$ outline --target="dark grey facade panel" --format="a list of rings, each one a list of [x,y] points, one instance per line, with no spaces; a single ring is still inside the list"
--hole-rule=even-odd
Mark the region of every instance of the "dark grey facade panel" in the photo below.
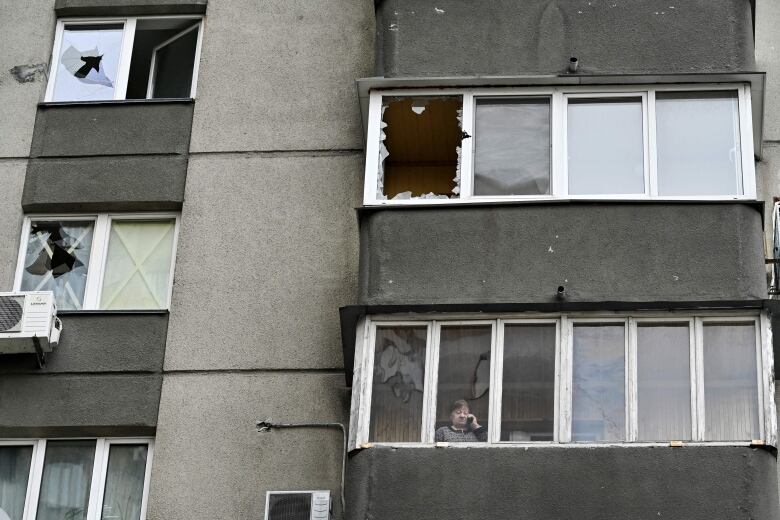
[[[411,518],[473,520],[523,518],[546,520],[657,518],[696,520],[732,520],[736,518],[776,519],[780,517],[777,499],[776,457],[769,451],[745,447],[686,446],[682,448],[656,447],[490,449],[428,448],[400,449],[375,447],[355,453],[349,458],[347,476],[347,520]]]
[[[59,17],[72,16],[122,16],[145,15],[200,14],[206,13],[207,0],[156,0],[152,2],[145,0],[55,0],[55,11]]]
[[[766,298],[766,273],[763,258],[762,213],[750,205],[727,203],[578,203],[372,209],[360,212],[361,253],[359,305],[474,304],[521,303],[530,304],[625,302],[705,302],[759,300]]]
[[[28,163],[21,206],[27,212],[143,211],[179,210],[183,205],[188,155],[131,155],[127,156],[109,156],[46,158],[31,159]]]
[[[152,102],[147,101],[127,102],[44,104],[38,106],[30,153],[30,157],[73,157],[94,156],[184,154],[188,153],[192,121],[193,105],[191,100],[184,101]]]
[[[46,357],[46,366],[39,370],[33,355],[11,355],[0,356],[0,374],[25,373],[36,376],[39,382],[49,378],[51,374],[71,373],[128,372],[162,372],[168,322],[168,312],[138,313],[83,313],[61,314],[63,327],[59,345]]]
[[[470,0],[445,0],[434,3],[417,0],[384,0],[377,7],[376,75],[381,76],[429,76],[551,74],[565,73],[569,57],[578,56],[580,73],[727,72],[754,70],[752,9],[749,0],[694,0],[675,3],[662,0],[648,0],[641,2],[602,0],[575,2],[563,0],[496,0],[488,2],[474,2]]]
[[[156,426],[162,380],[162,374],[67,374],[43,376],[37,375],[3,375],[0,379],[0,438],[75,436],[125,436],[154,434]]]

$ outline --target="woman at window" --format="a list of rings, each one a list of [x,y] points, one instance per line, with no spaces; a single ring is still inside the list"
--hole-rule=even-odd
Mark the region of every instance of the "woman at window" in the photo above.
[[[452,404],[450,417],[451,425],[440,427],[435,431],[435,442],[483,442],[487,441],[487,427],[480,426],[475,416],[470,411],[468,403],[464,400],[457,400]]]

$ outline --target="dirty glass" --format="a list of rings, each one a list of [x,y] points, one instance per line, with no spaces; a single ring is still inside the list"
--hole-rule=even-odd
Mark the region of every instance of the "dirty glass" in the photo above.
[[[46,451],[36,520],[86,520],[89,500],[96,442],[92,440],[78,440],[76,441],[47,441]]]
[[[190,98],[192,79],[198,34],[198,29],[193,29],[160,47],[155,53],[155,76],[153,82],[152,98]]]
[[[378,199],[400,200],[414,198],[437,199],[457,198],[460,192],[460,180],[462,102],[462,96],[446,96],[442,97],[391,97],[383,99],[377,194]]]
[[[739,121],[738,98],[736,90],[715,92],[659,92],[656,96],[656,114],[658,189],[660,195],[737,195],[742,193],[741,180],[741,146]]]
[[[90,258],[94,225],[94,221],[77,221],[32,221],[24,262],[20,290],[25,291],[53,291],[58,309],[63,310],[82,309]]]
[[[372,388],[370,426],[369,439],[375,442],[420,442],[422,429],[421,425],[424,396],[424,383],[427,331],[427,326],[380,326],[376,330],[374,369]]]
[[[550,193],[551,136],[550,129],[550,100],[546,98],[499,98],[485,97],[476,99],[474,155],[474,196],[503,195],[542,195]]]
[[[57,69],[54,73],[55,79],[52,101],[71,101],[108,100],[114,98],[123,36],[123,23],[114,23],[110,24],[66,24],[63,30]]]
[[[645,193],[644,165],[643,115],[641,98],[574,98],[568,100],[567,116],[568,172],[569,193],[573,195],[640,194]]]
[[[100,305],[101,309],[158,309],[166,307],[170,282],[172,255],[175,224],[174,218],[158,221],[114,220],[111,226]]]
[[[705,404],[705,440],[716,441],[727,441],[760,439],[757,378],[756,330],[754,323],[705,323],[703,341],[704,398]]]
[[[436,429],[453,427],[457,429],[474,432],[473,438],[463,440],[486,441],[486,431],[476,432],[473,424],[483,427],[488,427],[489,413],[490,368],[491,359],[492,325],[476,325],[456,326],[441,327],[436,408]],[[467,402],[469,411],[475,418],[475,423],[456,424],[452,415],[455,402],[463,400]]]
[[[623,324],[578,324],[574,326],[573,339],[572,427],[571,436],[573,441],[619,441],[625,439],[625,330]]]
[[[23,520],[25,502],[33,450],[33,446],[0,446],[0,519],[7,520]]]
[[[148,449],[148,444],[113,444],[110,448],[103,503],[102,507],[101,520],[140,520]]]
[[[674,323],[658,324],[642,323],[637,326],[637,389],[638,411],[638,441],[655,441],[688,440],[692,439],[691,418],[690,333],[688,323]]]
[[[556,330],[555,324],[537,324],[527,325],[507,324],[504,329],[504,348],[501,417],[501,441],[553,441],[554,417]]]

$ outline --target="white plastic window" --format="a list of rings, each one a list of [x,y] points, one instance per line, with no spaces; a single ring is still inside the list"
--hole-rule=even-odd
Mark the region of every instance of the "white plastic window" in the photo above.
[[[743,84],[721,85],[667,85],[627,87],[579,87],[407,90],[371,91],[369,103],[366,174],[364,201],[366,205],[443,204],[515,200],[578,199],[619,199],[750,200],[756,197],[753,143],[749,87]]]
[[[103,19],[61,19],[57,24],[51,67],[45,101],[56,102],[195,97],[199,57],[202,35],[202,17],[189,17],[164,16],[158,17]]]
[[[755,440],[775,443],[775,409],[767,396],[773,395],[771,344],[767,344],[768,322],[766,315],[716,313],[701,315],[674,313],[599,316],[584,314],[526,317],[507,316],[475,320],[461,318],[400,321],[390,321],[378,316],[360,324],[356,352],[351,441],[355,447],[368,443],[574,443],[667,443],[671,441],[745,443]]]
[[[14,290],[29,291],[52,290],[59,310],[84,310],[101,309],[122,310],[165,309],[169,307],[179,220],[176,214],[101,214],[60,217],[54,216],[28,216],[24,222]]]

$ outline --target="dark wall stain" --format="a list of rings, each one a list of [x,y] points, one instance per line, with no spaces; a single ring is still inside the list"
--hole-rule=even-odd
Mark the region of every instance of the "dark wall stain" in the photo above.
[[[17,65],[9,69],[9,73],[13,76],[16,81],[20,83],[30,83],[35,81],[40,78],[45,78],[46,72],[46,64],[42,63],[30,64]]]

